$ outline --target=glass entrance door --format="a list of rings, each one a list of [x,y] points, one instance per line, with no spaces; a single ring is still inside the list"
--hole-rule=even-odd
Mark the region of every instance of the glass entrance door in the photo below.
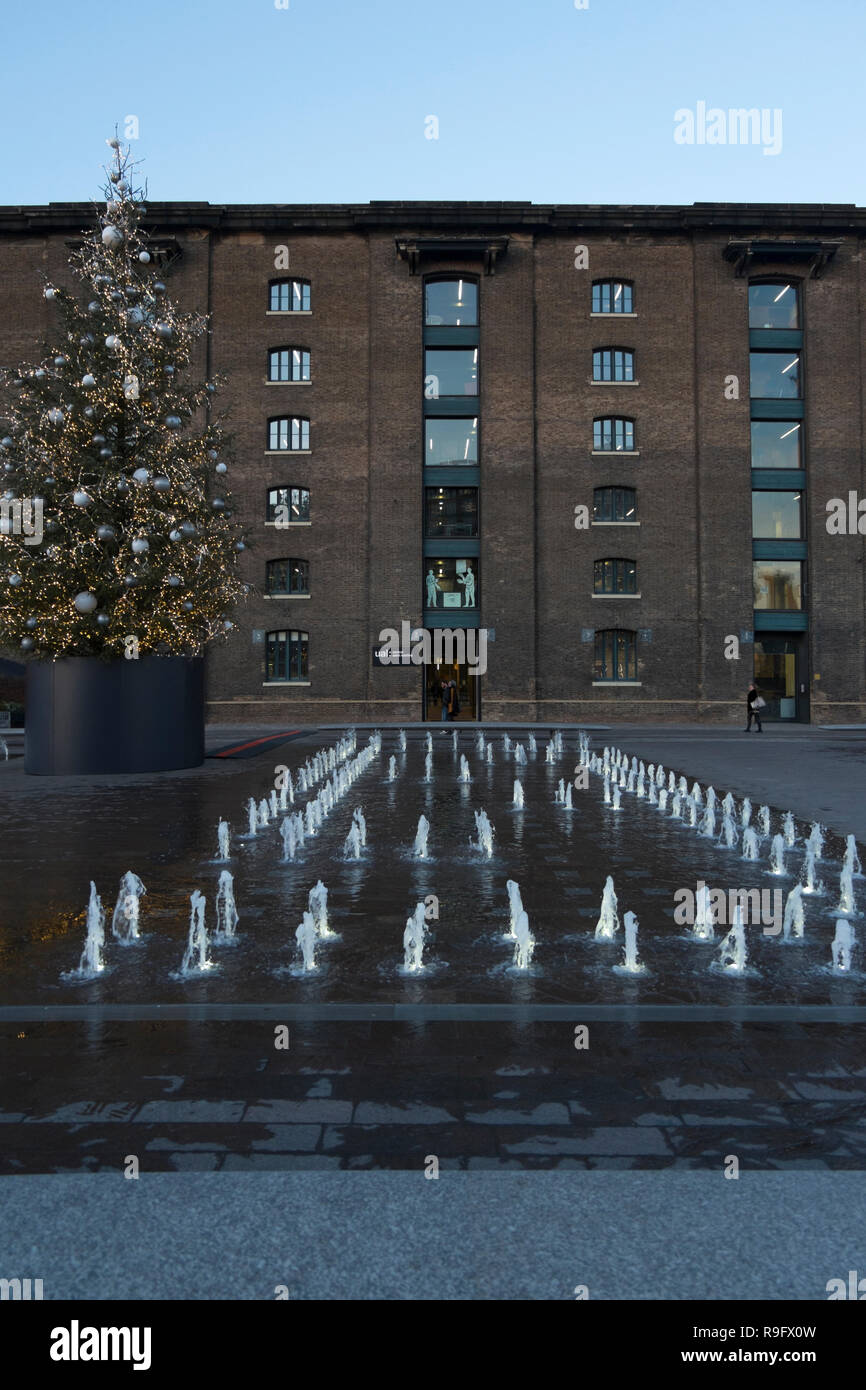
[[[754,646],[754,680],[767,705],[761,716],[770,720],[791,721],[808,718],[804,700],[800,694],[800,685],[805,683],[801,669],[803,646],[803,638],[798,635],[756,634]]]
[[[447,707],[447,695],[446,682],[456,680],[459,705],[457,721],[473,721],[479,718],[480,678],[473,669],[465,664],[441,662],[425,666],[425,706],[424,719],[430,721],[441,721],[443,704]]]

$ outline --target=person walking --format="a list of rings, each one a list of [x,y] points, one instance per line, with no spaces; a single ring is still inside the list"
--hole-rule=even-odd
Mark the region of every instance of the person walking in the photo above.
[[[765,706],[765,702],[761,696],[753,680],[747,692],[747,724],[743,732],[750,732],[753,718],[755,720],[758,733],[762,732],[760,712]]]

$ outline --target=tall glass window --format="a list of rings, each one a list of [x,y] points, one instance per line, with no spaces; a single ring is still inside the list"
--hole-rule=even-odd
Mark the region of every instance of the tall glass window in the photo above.
[[[797,491],[752,491],[752,536],[757,539],[798,539],[802,536],[801,509],[801,493]]]
[[[443,396],[474,396],[478,394],[478,348],[438,348],[425,350],[425,396],[429,399],[437,399]]]
[[[428,280],[425,287],[425,323],[429,326],[445,325],[450,326],[473,326],[478,324],[478,288],[474,281],[463,279],[448,280]]]
[[[283,630],[268,632],[266,636],[266,680],[306,681],[308,677],[308,656],[309,640],[307,632]]]
[[[620,630],[604,630],[595,632],[594,679],[598,681],[637,681],[637,636],[634,631]]]
[[[310,380],[310,351],[300,348],[282,348],[269,351],[268,359],[268,380],[272,382],[294,382]]]
[[[798,610],[802,608],[802,562],[783,560],[760,560],[753,563],[754,608],[764,610]]]
[[[424,560],[424,607],[428,609],[439,608],[476,608],[479,602],[478,583],[479,562],[477,558],[460,559],[444,558],[428,558]]]
[[[756,468],[778,468],[798,470],[802,468],[802,424],[798,421],[756,421],[751,421],[751,467]]]
[[[617,348],[606,348],[593,351],[593,380],[604,382],[630,382],[634,380],[634,354],[632,350]]]
[[[297,417],[276,417],[268,421],[268,449],[272,451],[283,451],[310,450],[310,423],[308,419]]]
[[[269,308],[271,312],[309,312],[311,307],[310,292],[310,282],[296,279],[284,279],[270,282],[269,291]]]
[[[750,397],[759,399],[800,398],[800,353],[788,351],[755,351],[750,354]]]
[[[478,419],[470,417],[453,418],[443,417],[430,417],[426,421],[425,465],[430,466],[476,465],[478,461]]]
[[[620,281],[609,280],[594,282],[592,289],[592,312],[600,314],[625,313],[629,314],[633,313],[633,289],[631,283]]]
[[[425,533],[428,538],[444,537],[455,538],[477,537],[478,533],[478,489],[473,487],[427,487],[425,499]]]
[[[749,286],[748,296],[749,306],[749,328],[754,329],[773,329],[798,330],[800,326],[798,292],[796,286],[788,282],[779,281],[771,283],[753,284]]]
[[[635,436],[634,421],[623,418],[606,417],[597,419],[593,423],[593,448],[597,451],[611,452],[616,451],[635,451]]]

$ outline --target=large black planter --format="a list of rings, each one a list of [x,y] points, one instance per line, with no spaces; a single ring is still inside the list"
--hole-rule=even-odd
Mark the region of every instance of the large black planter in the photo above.
[[[27,682],[25,771],[35,775],[153,772],[201,765],[204,758],[204,660],[148,654],[137,660],[117,659],[109,662],[81,657],[27,663]]]

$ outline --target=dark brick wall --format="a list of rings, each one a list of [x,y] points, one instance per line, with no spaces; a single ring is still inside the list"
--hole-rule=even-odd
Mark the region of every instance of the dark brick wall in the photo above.
[[[485,719],[738,720],[753,655],[746,645],[738,662],[724,659],[725,637],[753,627],[750,505],[748,284],[721,255],[745,214],[717,209],[703,227],[659,226],[651,211],[617,220],[533,217],[491,205],[490,219],[456,206],[453,217],[467,235],[508,234],[511,242],[494,275],[481,275],[481,621],[496,632],[481,690]],[[381,629],[421,621],[423,282],[396,253],[394,238],[457,233],[440,208],[419,223],[417,206],[390,206],[378,219],[375,207],[355,222],[326,209],[286,209],[283,226],[271,208],[173,215],[184,256],[166,275],[171,294],[186,306],[211,311],[210,368],[228,379],[219,404],[229,409],[236,456],[227,479],[249,543],[240,563],[251,592],[228,639],[214,647],[207,666],[210,718],[275,722],[404,721],[420,717],[422,676],[417,670],[373,668],[370,653]],[[857,234],[849,233],[824,278],[803,280],[810,620],[806,669],[815,721],[866,720],[864,538],[827,535],[827,498],[866,492],[863,457],[863,369],[866,290]],[[42,275],[65,279],[70,227],[4,231],[0,215],[0,361],[29,359],[51,324],[51,308],[41,297]],[[580,631],[606,627],[652,630],[652,641],[639,645],[638,687],[615,689],[593,685],[593,648]],[[310,632],[310,685],[280,688],[264,682],[264,647],[253,644],[252,631],[285,627]],[[592,505],[595,486],[636,486],[640,527],[574,529],[575,504]],[[593,560],[614,554],[638,560],[639,599],[593,599]],[[311,525],[285,531],[265,525],[266,489],[279,484],[310,488]],[[605,413],[635,418],[639,458],[593,458],[592,421]],[[285,555],[310,561],[309,599],[266,599],[265,563]],[[266,420],[279,413],[311,418],[311,454],[276,457],[266,454]],[[639,386],[595,386],[590,382],[593,347],[633,347]],[[280,317],[266,313],[268,281],[283,274],[312,282],[312,314]],[[591,282],[608,277],[634,281],[636,317],[596,318],[591,315]],[[302,346],[312,353],[311,385],[266,385],[268,348]],[[481,272],[457,259],[420,268]],[[739,400],[725,400],[724,381],[739,376]],[[275,249],[289,247],[289,270],[275,269]],[[573,266],[578,244],[589,248],[589,269]],[[814,236],[825,235],[817,209]],[[799,209],[797,235],[809,225]]]

